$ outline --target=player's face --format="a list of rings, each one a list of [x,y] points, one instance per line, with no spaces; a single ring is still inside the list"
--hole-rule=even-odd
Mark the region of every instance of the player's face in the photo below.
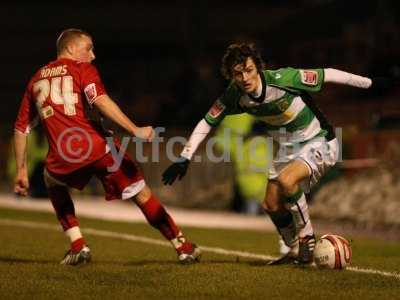
[[[244,64],[238,64],[233,67],[233,79],[236,85],[246,93],[251,93],[256,92],[258,87],[259,82],[259,74],[256,66],[252,58],[249,57]]]
[[[95,59],[93,43],[90,37],[83,35],[82,35],[74,41],[74,44],[72,48],[73,50],[73,55],[76,60],[80,62],[85,62],[90,63]]]

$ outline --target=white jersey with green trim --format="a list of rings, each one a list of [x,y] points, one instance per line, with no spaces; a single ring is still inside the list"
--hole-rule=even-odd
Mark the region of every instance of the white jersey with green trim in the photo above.
[[[305,70],[289,68],[284,68],[277,70],[266,70],[260,73],[262,84],[263,86],[261,96],[257,99],[243,92],[233,83],[230,84],[223,94],[214,104],[205,116],[205,120],[212,126],[216,126],[223,120],[226,115],[236,114],[245,112],[255,116],[258,119],[264,122],[267,128],[268,134],[281,144],[291,144],[304,142],[309,140],[316,136],[329,136],[333,138],[333,133],[331,127],[323,116],[313,103],[307,93],[319,91],[324,81],[324,69],[318,69]]]

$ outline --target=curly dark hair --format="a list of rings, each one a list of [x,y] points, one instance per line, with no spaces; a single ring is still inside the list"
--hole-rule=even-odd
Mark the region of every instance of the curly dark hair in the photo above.
[[[256,48],[253,43],[247,43],[241,42],[243,43],[235,43],[228,46],[222,60],[221,72],[224,77],[228,80],[232,80],[232,73],[233,67],[239,64],[244,64],[249,56],[253,60],[259,73],[264,69],[265,65],[260,53]]]

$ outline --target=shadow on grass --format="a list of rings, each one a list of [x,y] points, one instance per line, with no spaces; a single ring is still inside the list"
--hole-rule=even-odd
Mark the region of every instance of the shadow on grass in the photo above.
[[[2,262],[6,263],[21,264],[33,263],[36,264],[58,264],[59,262],[54,260],[50,260],[32,259],[23,258],[9,257],[1,257],[0,255],[0,263]]]
[[[143,260],[123,262],[103,260],[93,260],[92,263],[97,264],[115,265],[126,266],[148,266],[152,265],[161,266],[186,266],[180,263],[176,260]],[[233,259],[227,259],[211,260],[203,259],[199,262],[191,265],[235,265],[237,264],[253,266],[268,266],[268,261],[253,261]]]
[[[186,266],[181,264],[176,260],[149,260],[127,261],[122,261],[100,260],[93,259],[90,264],[97,265],[108,265],[131,266],[152,266],[150,265],[159,266]],[[203,259],[199,262],[191,265],[236,265],[238,264],[243,265],[247,265],[253,267],[271,267],[268,265],[269,261],[263,260],[250,261],[248,260],[242,260],[235,258],[237,259],[220,259],[216,260],[210,259]],[[11,257],[5,257],[0,256],[0,263],[25,264],[47,264],[58,265],[59,261],[52,260],[34,259]]]

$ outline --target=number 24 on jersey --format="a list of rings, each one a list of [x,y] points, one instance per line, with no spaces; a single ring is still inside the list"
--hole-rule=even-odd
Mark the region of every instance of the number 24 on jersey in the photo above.
[[[42,79],[33,84],[33,91],[36,96],[36,105],[42,119],[48,118],[54,114],[53,109],[51,105],[44,106],[45,101],[49,98],[52,103],[56,105],[64,105],[64,111],[65,115],[72,116],[76,114],[75,104],[78,103],[78,94],[73,92],[73,80],[72,76],[67,75],[67,76],[58,77],[54,77],[50,79]]]

